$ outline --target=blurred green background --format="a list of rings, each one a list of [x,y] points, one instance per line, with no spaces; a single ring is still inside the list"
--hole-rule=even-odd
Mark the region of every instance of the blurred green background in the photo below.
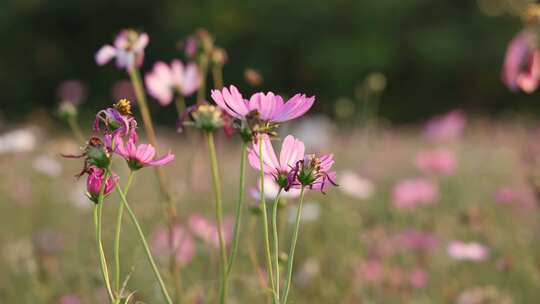
[[[40,107],[53,112],[58,101],[55,92],[59,82],[66,79],[80,79],[88,86],[90,103],[86,106],[90,111],[111,103],[111,83],[126,76],[112,66],[97,67],[92,58],[101,45],[111,42],[117,31],[126,27],[133,27],[148,32],[151,38],[144,66],[146,71],[156,60],[184,57],[176,43],[198,27],[205,27],[216,37],[216,43],[228,50],[229,62],[225,69],[225,83],[235,83],[250,93],[242,78],[244,69],[250,67],[260,71],[265,81],[259,89],[290,93],[300,91],[320,97],[315,111],[334,115],[334,102],[340,98],[349,98],[354,102],[355,91],[370,73],[379,72],[386,76],[387,86],[381,98],[381,115],[394,122],[415,121],[436,113],[458,107],[474,112],[493,114],[512,112],[538,112],[540,108],[534,97],[509,92],[500,81],[500,69],[507,43],[522,26],[515,13],[525,1],[497,0],[384,0],[360,1],[356,0],[298,1],[281,0],[273,1],[177,1],[109,0],[87,1],[55,0],[2,0],[0,4],[0,83],[2,87],[1,114],[6,121],[17,119]]]

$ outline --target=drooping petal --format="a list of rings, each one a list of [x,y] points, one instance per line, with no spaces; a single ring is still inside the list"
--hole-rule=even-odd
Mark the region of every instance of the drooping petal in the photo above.
[[[147,164],[151,166],[158,166],[165,165],[169,163],[174,160],[175,156],[174,154],[173,154],[169,151],[167,154],[160,158],[149,162]]]
[[[517,79],[523,65],[523,61],[527,60],[528,55],[531,51],[531,33],[527,31],[521,31],[516,37],[512,39],[508,46],[505,57],[502,73],[502,77],[503,81],[511,90],[515,90],[518,88]]]
[[[113,46],[109,45],[103,45],[98,51],[95,56],[95,60],[98,65],[103,65],[107,63],[113,58],[116,56],[116,50]]]
[[[530,54],[529,59],[528,65],[524,71],[517,76],[516,83],[525,93],[530,93],[534,92],[537,88],[540,80],[540,54],[538,51],[534,51]]]
[[[272,120],[276,122],[282,122],[297,118],[297,117],[301,116],[307,112],[313,105],[315,100],[315,96],[307,97],[303,94],[296,94],[283,105],[279,113],[272,117]]]

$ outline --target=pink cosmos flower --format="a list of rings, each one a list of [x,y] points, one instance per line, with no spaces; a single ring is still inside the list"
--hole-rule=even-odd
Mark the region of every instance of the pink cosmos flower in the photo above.
[[[219,236],[217,226],[212,222],[200,215],[196,214],[190,216],[188,220],[188,225],[192,233],[206,243],[210,244],[216,248],[219,248]],[[232,238],[233,226],[233,222],[231,218],[228,217],[223,220],[223,238],[226,246],[231,242]]]
[[[146,74],[145,79],[149,94],[158,100],[161,106],[166,106],[170,104],[173,98],[175,91],[183,96],[190,96],[199,88],[201,79],[196,64],[190,63],[185,66],[180,60],[173,60],[170,66],[163,62],[159,62],[155,63],[152,71]]]
[[[466,118],[464,114],[461,110],[454,110],[443,115],[434,117],[427,122],[424,131],[424,133],[428,139],[437,142],[452,141],[458,139],[462,136],[467,122]]]
[[[499,203],[500,204],[510,204],[515,203],[519,201],[521,197],[521,195],[522,194],[510,187],[503,187],[498,189],[497,189],[494,195],[495,202]]]
[[[271,92],[265,93],[254,93],[249,100],[243,98],[241,94],[235,86],[232,85],[228,88],[225,87],[221,90],[212,90],[211,97],[219,107],[233,117],[242,120],[254,112],[258,113],[258,118],[263,121],[279,123],[294,119],[306,113],[312,106],[315,100],[315,96],[308,97],[304,94],[296,94],[285,103],[282,97]]]
[[[102,185],[103,177],[104,179],[105,170],[92,166],[87,169],[88,174],[87,181],[87,195],[93,202],[97,203],[101,189]],[[117,184],[119,179],[117,175],[113,173],[112,175],[107,178],[106,184],[104,190],[104,196],[109,195]]]
[[[540,52],[535,46],[536,35],[530,31],[524,30],[518,34],[515,38],[513,38],[508,46],[502,72],[502,79],[506,86],[513,91],[520,89],[527,93],[531,93],[535,91],[538,86],[540,78]]]
[[[284,178],[286,178],[299,161],[303,160],[305,150],[304,143],[290,135],[288,135],[283,141],[279,159],[277,157],[272,146],[269,136],[264,134],[258,143],[254,143],[252,148],[249,148],[248,153],[248,159],[251,166],[256,170],[260,170],[260,167],[259,144],[262,144],[263,160],[263,170],[266,175],[274,177],[276,181],[282,188],[286,186],[282,183]]]
[[[339,182],[341,190],[345,193],[350,196],[361,200],[365,200],[370,198],[374,195],[375,191],[375,187],[374,183],[370,180],[355,173],[350,171],[340,173],[340,177]]]
[[[277,195],[280,188],[278,184],[276,183],[275,179],[270,176],[265,176],[264,181],[265,193],[266,199],[275,199]],[[296,198],[300,196],[300,189],[290,189],[289,191],[281,193],[280,196],[285,199],[290,198]],[[253,199],[258,200],[260,199],[260,178],[258,184],[259,188],[250,188],[249,191],[250,194]]]
[[[489,249],[485,246],[479,243],[473,242],[468,243],[459,241],[451,241],[447,248],[447,252],[449,256],[457,260],[464,261],[468,261],[481,262],[487,260],[489,257]]]
[[[116,58],[116,64],[118,68],[129,70],[135,67],[139,67],[142,65],[144,58],[144,50],[149,41],[149,36],[145,33],[139,33],[130,29],[120,31],[116,38],[113,45],[108,44],[101,47],[98,51],[95,56],[96,63],[99,65],[104,65],[114,58]]]
[[[455,155],[452,151],[446,149],[441,148],[433,150],[426,150],[418,152],[416,156],[416,165],[423,173],[428,174],[453,175],[457,166],[457,161]]]
[[[428,205],[434,203],[438,197],[438,186],[429,180],[422,178],[414,178],[410,179],[405,179],[394,186],[392,195],[394,207],[405,210],[410,210],[423,205]]]
[[[180,225],[177,224],[173,226],[172,235],[172,245],[170,241],[169,228],[167,227],[160,227],[153,234],[151,243],[152,245],[152,252],[165,261],[170,255],[172,250],[177,261],[181,265],[186,265],[193,259],[196,254],[196,248],[195,243],[190,233]]]
[[[170,151],[162,157],[154,160],[156,152],[155,148],[149,144],[143,144],[137,145],[138,137],[137,133],[133,130],[131,131],[127,143],[125,143],[121,136],[116,136],[115,139],[116,143],[114,151],[119,155],[125,158],[131,170],[137,170],[147,166],[158,166],[165,165],[174,160],[175,156]]]

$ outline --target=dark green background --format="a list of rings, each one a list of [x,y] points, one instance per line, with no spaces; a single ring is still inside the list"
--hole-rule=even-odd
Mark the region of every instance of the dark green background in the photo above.
[[[102,44],[111,42],[118,29],[131,26],[148,32],[151,38],[145,63],[146,70],[158,59],[168,60],[183,55],[176,49],[176,42],[199,26],[207,27],[215,36],[217,43],[228,50],[230,61],[225,70],[226,83],[237,83],[247,91],[242,75],[245,67],[257,68],[266,79],[262,89],[283,92],[304,91],[319,97],[315,111],[333,113],[333,102],[339,97],[353,97],[355,88],[370,72],[379,71],[387,75],[388,85],[382,99],[381,114],[397,123],[421,119],[429,115],[457,107],[480,113],[499,113],[503,110],[529,112],[538,110],[537,96],[510,93],[500,82],[500,68],[507,42],[521,27],[520,20],[508,14],[490,17],[481,11],[476,0],[404,0],[252,1],[146,1],[2,0],[0,4],[0,61],[1,111],[6,119],[16,119],[42,106],[52,112],[56,104],[55,87],[62,79],[82,79],[89,86],[90,101],[86,106],[89,111],[111,102],[110,89],[114,81],[126,76],[112,66],[98,67],[93,62],[94,53]]]

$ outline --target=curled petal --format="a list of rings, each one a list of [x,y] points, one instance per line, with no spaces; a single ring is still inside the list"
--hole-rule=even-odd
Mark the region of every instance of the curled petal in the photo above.
[[[147,164],[151,166],[158,166],[165,165],[169,163],[174,160],[175,156],[169,151],[167,154],[160,158],[159,159],[148,162]]]

